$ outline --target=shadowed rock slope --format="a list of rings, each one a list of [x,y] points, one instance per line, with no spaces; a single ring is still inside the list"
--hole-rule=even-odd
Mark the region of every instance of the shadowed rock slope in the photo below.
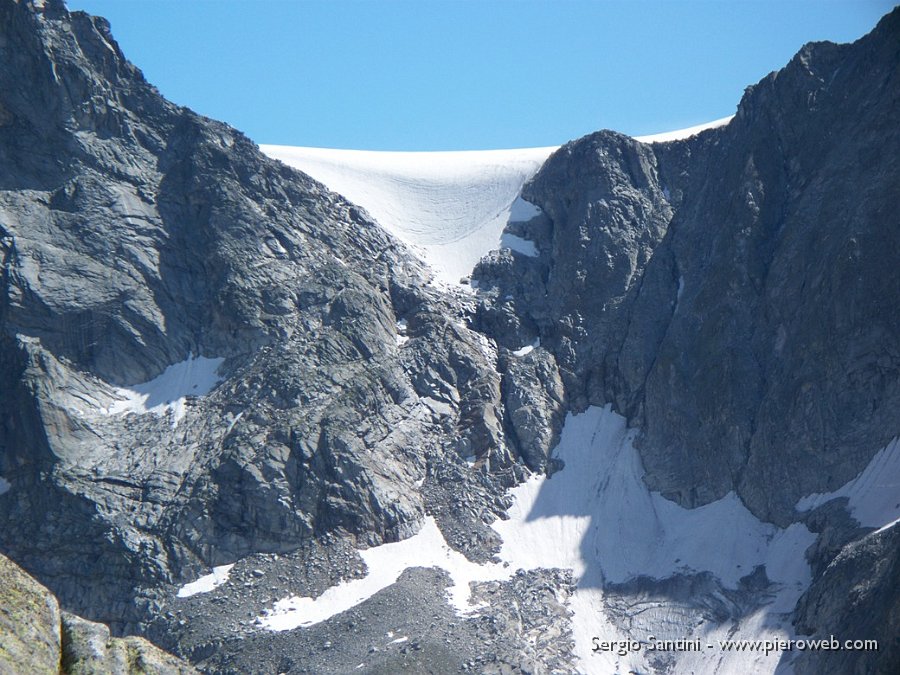
[[[555,358],[574,409],[611,402],[643,431],[643,458],[650,487],[688,507],[705,504],[734,489],[755,514],[772,522],[789,523],[800,496],[834,490],[859,473],[873,455],[900,431],[900,284],[898,211],[900,207],[900,136],[896,132],[900,102],[900,13],[894,11],[871,34],[852,45],[808,44],[787,66],[748,89],[731,124],[682,141],[648,145],[612,132],[600,132],[569,144],[553,155],[523,193],[546,212],[527,231],[543,254],[537,258],[501,255],[482,263],[479,280],[500,287],[480,308],[485,325],[500,336],[510,322],[535,337]]]

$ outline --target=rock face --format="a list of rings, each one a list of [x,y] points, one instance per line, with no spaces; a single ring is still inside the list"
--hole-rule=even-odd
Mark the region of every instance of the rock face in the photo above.
[[[143,638],[132,636],[121,638],[112,638],[108,626],[88,621],[68,613],[64,613],[62,624],[62,671],[68,675],[144,674],[153,675],[194,675],[198,672],[194,667],[171,655],[164,652]]]
[[[847,545],[830,563],[813,586],[801,600],[797,609],[797,626],[800,633],[824,640],[838,635],[842,641],[857,641],[864,643],[858,648],[829,653],[822,651],[809,651],[794,663],[795,672],[802,675],[824,672],[870,672],[887,674],[895,671],[900,659],[900,638],[897,630],[900,625],[900,529],[894,527],[871,534]],[[877,649],[865,646],[865,641],[878,640]]]
[[[127,633],[143,635],[211,672],[348,672],[368,663],[369,672],[563,672],[575,669],[567,606],[575,582],[565,570],[535,570],[473,588],[494,613],[460,618],[445,602],[446,575],[414,568],[359,607],[298,633],[263,634],[253,620],[285,594],[311,597],[366,572],[358,549],[406,538],[433,515],[449,546],[484,564],[501,543],[489,524],[510,506],[505,491],[533,472],[560,469],[551,456],[567,413],[609,403],[638,429],[647,484],[684,507],[702,506],[734,490],[757,517],[784,526],[801,520],[820,536],[808,553],[815,579],[794,614],[799,633],[878,639],[886,648],[833,661],[811,654],[796,662],[798,672],[888,671],[897,662],[896,529],[861,528],[839,503],[800,515],[797,500],[843,486],[900,430],[900,189],[900,80],[900,10],[855,45],[809,44],[787,67],[748,89],[731,124],[682,141],[648,145],[606,130],[570,143],[553,155],[523,193],[544,212],[510,231],[534,242],[538,255],[493,251],[474,271],[475,295],[429,286],[429,271],[359,208],[300,173],[265,157],[240,132],[167,102],[122,55],[104,20],[68,10],[58,1],[0,0],[0,549],[48,587],[70,614],[12,566],[13,612],[28,609],[30,637],[3,638],[3,654],[58,672],[88,672],[183,667]],[[763,570],[732,598],[706,577],[665,580],[633,579],[609,591],[610,617],[636,596],[711,615],[744,613],[765,586]],[[222,585],[190,597],[183,586],[220,565],[231,565]],[[694,607],[698,592],[718,599],[713,607]]]
[[[566,145],[551,157],[523,193],[548,216],[528,233],[542,253],[541,257],[485,260],[475,278],[499,289],[480,311],[495,332],[499,316],[510,316],[537,333],[542,345],[554,355],[572,407],[611,402],[643,432],[642,454],[650,487],[688,507],[703,505],[735,489],[754,514],[780,524],[791,522],[798,498],[811,493],[831,491],[851,478],[900,430],[900,275],[895,252],[900,250],[897,117],[900,95],[898,40],[900,16],[894,11],[869,36],[852,45],[809,44],[785,68],[748,89],[731,124],[682,141],[648,145],[611,132],[601,132]]]
[[[518,231],[537,245],[539,257],[496,254],[483,259],[473,276],[480,288],[479,325],[509,349],[536,338],[558,368],[568,406],[576,410],[609,402],[642,432],[639,439],[647,486],[684,506],[697,508],[734,491],[757,517],[784,526],[800,519],[794,505],[806,494],[830,492],[857,475],[900,430],[900,266],[896,265],[900,242],[900,135],[896,134],[900,96],[900,12],[894,10],[871,34],[851,45],[809,44],[783,69],[748,89],[731,123],[684,140],[648,145],[606,130],[573,142],[555,152],[522,193],[545,212]],[[808,553],[817,574],[796,622],[804,634],[865,636],[891,646],[878,651],[842,653],[842,661],[810,653],[797,662],[804,672],[887,672],[896,667],[897,602],[894,555],[847,523],[843,507],[818,514],[819,542]],[[503,387],[514,392],[516,372],[509,372]]]
[[[7,673],[65,673],[69,675],[127,675],[136,674],[169,675],[190,675],[198,672],[192,666],[162,651],[144,639],[139,637],[111,638],[109,628],[60,611],[56,597],[4,556],[0,556],[0,671]]]

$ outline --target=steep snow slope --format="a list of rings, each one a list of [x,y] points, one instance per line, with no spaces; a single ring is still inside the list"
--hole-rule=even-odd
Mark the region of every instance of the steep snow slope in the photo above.
[[[705,130],[716,128],[727,125],[734,117],[733,115],[702,124],[678,130],[642,136],[634,136],[635,140],[646,143],[666,142],[676,140],[682,140],[696,135]]]
[[[507,247],[526,255],[537,255],[533,245],[512,235],[500,236],[509,220],[526,220],[536,214],[536,209],[516,198],[524,183],[532,177],[556,147],[484,151],[429,152],[391,152],[344,150],[263,144],[260,149],[268,155],[304,172],[368,211],[383,227],[412,247],[435,272],[438,281],[454,285],[471,272],[478,260],[490,250]],[[728,124],[730,116],[695,127],[635,138],[648,143],[687,138],[707,129]]]
[[[574,571],[578,586],[571,604],[576,651],[583,673],[652,672],[660,667],[650,665],[662,655],[649,650],[655,640],[700,639],[701,651],[666,652],[665,657],[676,665],[674,672],[715,673],[772,673],[781,654],[739,654],[720,651],[718,640],[790,637],[789,612],[811,580],[803,552],[815,539],[803,524],[783,529],[758,521],[734,494],[691,511],[650,492],[642,480],[643,466],[633,443],[636,432],[627,428],[624,418],[607,408],[591,408],[579,415],[568,415],[555,456],[565,461],[565,468],[549,479],[538,475],[511,491],[515,499],[507,520],[493,524],[505,542],[499,556],[513,568],[568,568]],[[764,566],[769,585],[751,601],[740,600],[746,580],[758,566]],[[616,650],[593,652],[593,637],[601,641],[640,641],[642,648],[620,653]],[[692,586],[688,602],[679,599],[676,589],[683,584]],[[715,613],[706,610],[711,604],[719,607]]]
[[[434,270],[439,281],[453,285],[470,273],[479,259],[489,251],[501,247],[501,233],[510,218],[514,203],[523,184],[536,173],[545,160],[556,148],[550,147],[512,150],[444,152],[379,152],[264,145],[263,152],[303,171],[367,210],[382,226],[414,249]]]

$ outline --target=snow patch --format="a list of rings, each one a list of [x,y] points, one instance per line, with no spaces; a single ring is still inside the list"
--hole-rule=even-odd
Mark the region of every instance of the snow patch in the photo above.
[[[780,586],[759,620],[767,636],[790,633],[789,622],[772,619],[772,612],[789,612],[811,579],[803,553],[815,538],[802,524],[782,530],[755,518],[734,494],[694,510],[685,509],[648,490],[642,479],[643,467],[633,444],[635,432],[626,428],[625,419],[606,408],[591,407],[581,415],[568,415],[555,455],[565,462],[565,468],[549,479],[537,475],[511,491],[515,501],[509,512],[510,519],[492,525],[504,541],[499,557],[513,568],[569,568],[579,581],[571,605],[577,653],[586,672],[606,673],[632,668],[642,672],[648,668],[640,652],[623,658],[613,654],[591,652],[593,635],[602,639],[647,638],[632,631],[627,635],[606,616],[603,586],[610,583],[622,583],[643,575],[663,580],[677,574],[712,572],[726,587],[737,588],[740,578],[752,572],[757,565],[765,565],[768,578]],[[736,638],[762,636],[753,617],[742,619],[739,625],[721,625],[723,636],[731,630]],[[686,638],[696,631],[706,636],[710,630],[687,624],[674,627]],[[712,673],[713,663],[703,667]]]
[[[703,131],[724,126],[728,124],[734,117],[734,115],[722,118],[706,123],[678,130],[642,136],[638,136],[632,137],[636,140],[645,143],[653,143],[687,139],[698,134]]]
[[[277,601],[272,608],[257,618],[257,625],[272,631],[281,631],[318,624],[365,601],[397,581],[404,570],[415,567],[438,567],[448,571],[453,584],[448,590],[450,602],[460,613],[466,615],[478,608],[469,605],[470,583],[494,579],[501,575],[510,576],[497,564],[482,565],[471,562],[448,546],[434,519],[428,516],[417,534],[400,542],[390,543],[360,551],[368,570],[365,577],[344,582],[328,589],[316,598],[292,596]]]
[[[513,202],[510,209],[509,222],[527,222],[543,213],[541,208],[519,196]]]
[[[209,592],[227,582],[231,570],[235,564],[227,564],[229,565],[218,566],[213,568],[211,573],[203,576],[193,582],[186,584],[179,589],[176,597],[183,598],[190,597],[197,594]]]
[[[0,495],[6,494],[11,488],[11,483],[2,476],[0,476]]]
[[[116,389],[116,394],[120,398],[101,412],[108,415],[144,414],[152,413],[162,417],[171,412],[173,429],[185,415],[185,400],[187,396],[204,396],[222,379],[218,374],[218,370],[225,358],[190,357],[184,361],[168,366],[162,374],[147,382]]]
[[[509,249],[530,257],[536,257],[540,254],[535,244],[531,241],[510,233],[504,232],[501,236],[501,247]]]
[[[829,493],[817,493],[801,498],[796,505],[797,510],[803,512],[812,510],[836,498],[847,497],[850,515],[864,527],[871,527],[884,529],[900,519],[900,436],[892,441],[875,455],[859,475],[837,490]]]
[[[398,333],[395,337],[396,342],[397,346],[401,346],[408,342],[409,338],[405,333],[406,333],[408,327],[408,323],[406,319],[401,319],[396,322],[396,329]]]
[[[537,208],[517,198],[524,183],[533,176],[556,147],[485,151],[439,152],[378,152],[265,145],[260,148],[266,154],[306,173],[365,209],[383,227],[411,247],[434,271],[439,282],[455,286],[470,273],[483,255],[499,247],[502,231],[513,215],[520,220],[530,216]]]
[[[532,344],[524,346],[521,348],[512,352],[515,356],[520,357],[524,356],[532,352],[536,348],[540,346],[540,340],[538,337]]]

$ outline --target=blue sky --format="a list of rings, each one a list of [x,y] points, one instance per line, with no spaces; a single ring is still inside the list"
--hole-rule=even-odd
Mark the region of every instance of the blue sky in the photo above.
[[[804,43],[812,40],[853,41],[867,32],[895,5],[894,0],[669,0],[665,1],[503,0],[69,0],[68,7],[107,17],[124,52],[170,100],[229,123],[258,142],[340,148],[411,150],[484,149],[556,145],[604,127],[638,135],[690,126],[732,114],[745,88],[786,63]]]

